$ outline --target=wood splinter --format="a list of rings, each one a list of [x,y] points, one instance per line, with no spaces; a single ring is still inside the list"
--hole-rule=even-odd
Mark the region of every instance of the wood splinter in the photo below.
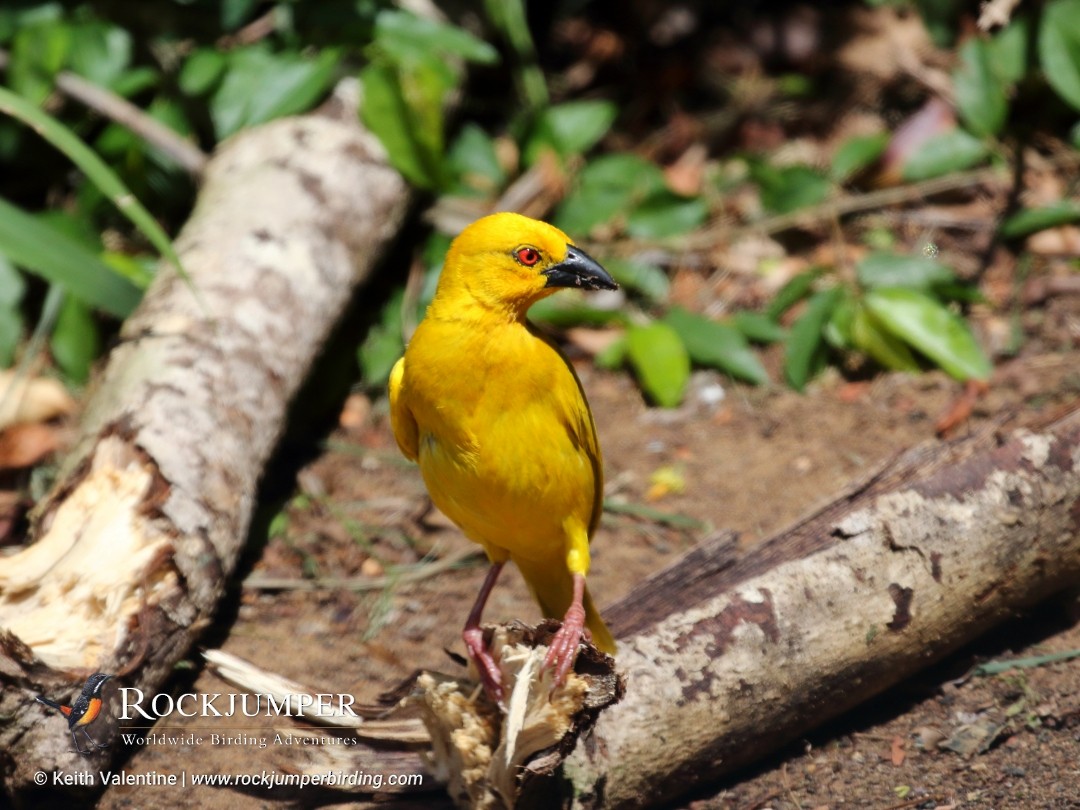
[[[536,777],[551,776],[574,748],[578,738],[590,730],[601,712],[623,698],[625,679],[615,671],[615,660],[584,642],[565,684],[553,689],[553,671],[543,666],[548,645],[559,629],[559,621],[548,620],[533,628],[517,623],[487,628],[489,648],[496,653],[506,690],[505,711],[494,705],[475,681],[462,680],[443,674],[424,672],[417,678],[418,695],[411,699],[422,709],[422,718],[432,738],[432,769],[459,808],[490,810],[525,806],[542,780]],[[540,791],[550,798],[550,784]]]

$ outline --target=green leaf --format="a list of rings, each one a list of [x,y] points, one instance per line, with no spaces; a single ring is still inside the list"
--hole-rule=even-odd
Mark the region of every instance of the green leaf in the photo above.
[[[739,378],[755,384],[763,384],[769,381],[767,372],[741,332],[734,327],[688,311],[678,306],[670,308],[662,320],[675,330],[685,346],[692,361],[698,364],[719,369]]]
[[[105,164],[97,154],[59,122],[22,98],[0,86],[0,111],[27,124],[75,163],[87,177],[146,238],[159,252],[161,256],[171,262],[183,278],[188,279],[169,238],[151,215],[131,193],[109,166]],[[117,305],[121,318],[130,312],[126,295]],[[76,287],[69,282],[54,278],[74,291]],[[102,309],[119,314],[103,304]],[[80,295],[84,301],[91,302],[90,298]]]
[[[899,288],[882,288],[869,291],[864,300],[868,310],[886,330],[916,349],[951,375],[959,379],[986,379],[990,374],[992,367],[965,322],[932,297],[915,290]]]
[[[74,296],[67,295],[61,308],[53,333],[50,345],[53,357],[64,374],[76,384],[84,384],[88,379],[93,362],[100,353],[101,345],[98,327],[90,310]]]
[[[830,173],[833,180],[839,182],[844,181],[874,163],[884,152],[891,137],[889,133],[880,133],[873,135],[852,137],[845,141],[837,150],[833,158]]]
[[[65,12],[62,4],[58,2],[38,2],[31,0],[26,2],[0,4],[0,43],[5,43],[15,36],[19,30],[32,25],[60,20]]]
[[[631,153],[616,153],[602,156],[590,161],[580,175],[579,181],[582,186],[616,187],[629,190],[635,201],[643,199],[666,188],[662,170],[654,163]]]
[[[587,235],[596,227],[609,222],[633,208],[640,201],[665,187],[662,171],[654,164],[635,155],[623,153],[602,156],[590,162],[581,173],[577,185],[560,206],[554,218],[555,225],[572,234]]]
[[[4,255],[0,253],[0,308],[7,309],[16,309],[21,303],[25,295],[27,285],[24,277]]]
[[[593,359],[596,366],[603,369],[610,370],[615,370],[621,367],[625,363],[628,349],[628,342],[624,334],[613,341],[606,347],[596,354]]]
[[[361,114],[363,122],[378,138],[387,151],[391,164],[410,182],[422,188],[433,188],[437,183],[438,174],[431,165],[431,159],[414,135],[414,126],[394,69],[380,64],[370,64],[360,72],[364,99]]]
[[[904,287],[918,289],[926,289],[937,285],[955,282],[956,278],[951,269],[925,256],[894,254],[877,252],[869,255],[859,262],[856,268],[856,272],[859,283],[868,288],[885,287]]]
[[[1025,16],[1014,16],[1010,23],[1003,28],[988,42],[990,53],[990,62],[1000,79],[1007,85],[1014,85],[1023,79],[1028,69],[1028,40],[1030,24]]]
[[[750,165],[751,177],[759,184],[763,208],[778,214],[787,213],[822,202],[827,196],[830,189],[829,181],[817,171],[807,166],[800,165],[777,167],[762,161],[755,161]]]
[[[654,303],[661,303],[667,299],[670,289],[670,282],[666,273],[660,268],[648,263],[632,260],[613,258],[607,258],[602,263],[619,285],[642,294],[645,298]]]
[[[226,31],[233,31],[242,25],[248,18],[255,7],[259,4],[259,0],[223,0],[220,4],[220,15],[221,27]]]
[[[961,118],[972,133],[981,137],[993,136],[999,133],[1005,122],[1008,106],[1004,85],[994,67],[991,49],[987,42],[977,38],[970,38],[959,48],[960,64],[953,76],[957,107]]]
[[[662,407],[673,408],[681,402],[690,376],[690,360],[686,348],[676,331],[666,323],[654,321],[645,326],[631,325],[627,332],[628,356],[643,389],[650,398]]]
[[[130,34],[122,28],[96,21],[92,21],[74,27],[69,62],[72,71],[103,87],[112,88],[120,79],[130,64],[132,51],[132,39]]]
[[[1000,227],[1000,232],[1003,237],[1011,239],[1023,237],[1042,230],[1080,221],[1080,203],[1066,200],[1062,200],[1054,204],[1039,208],[1021,210],[1007,219]]]
[[[662,191],[648,197],[630,211],[626,221],[626,230],[632,236],[643,239],[656,239],[680,235],[694,229],[703,223],[708,215],[707,203],[701,198],[686,198],[668,191]]]
[[[383,307],[378,323],[372,326],[358,350],[358,358],[364,383],[367,387],[374,388],[384,386],[387,382],[394,365],[404,352],[402,306],[404,298],[404,288],[398,288]]]
[[[1041,18],[1037,44],[1040,63],[1046,80],[1060,96],[1074,108],[1080,109],[1080,0],[1053,0],[1044,7]]]
[[[117,77],[112,84],[113,91],[118,95],[128,98],[156,85],[160,78],[158,72],[147,66],[143,66],[126,70]]]
[[[385,10],[376,15],[374,39],[377,46],[387,52],[398,62],[407,63],[427,60],[434,56],[456,56],[468,61],[484,64],[495,64],[500,60],[497,50],[489,44],[477,38],[462,28],[402,11]]]
[[[470,122],[463,126],[448,155],[448,164],[450,169],[462,182],[465,186],[488,192],[498,189],[505,182],[506,176],[498,160],[493,139],[484,130],[474,123]]]
[[[583,294],[573,291],[564,291],[557,295],[550,296],[534,303],[528,311],[528,316],[531,320],[562,328],[579,325],[604,326],[621,319],[621,313],[615,309],[601,309],[591,304]]]
[[[775,321],[792,306],[810,294],[812,287],[818,276],[816,271],[811,270],[794,275],[778,292],[765,310],[765,316]]]
[[[533,164],[544,148],[550,148],[558,155],[564,158],[585,152],[607,133],[617,114],[618,108],[613,102],[596,100],[584,100],[568,102],[547,108],[540,115],[524,149],[525,164]]]
[[[218,82],[226,70],[228,63],[226,55],[215,49],[206,47],[196,50],[185,60],[178,77],[178,83],[181,91],[190,96],[196,96],[210,91]]]
[[[919,371],[919,365],[905,343],[884,329],[869,310],[863,306],[855,306],[851,327],[851,339],[854,346],[864,352],[884,367],[895,370],[913,373]]]
[[[23,337],[24,322],[21,305],[26,289],[26,282],[23,275],[0,253],[0,369],[9,368],[12,364],[18,347]]]
[[[445,99],[457,80],[455,74],[448,72],[444,63],[434,59],[399,69],[398,78],[402,95],[407,107],[413,139],[418,145],[435,185],[441,185],[445,182],[444,108]]]
[[[313,60],[290,53],[272,53],[263,46],[250,46],[230,53],[228,69],[220,85],[211,97],[210,113],[218,139],[222,140],[243,128],[307,110],[324,95],[331,83],[341,54],[335,48],[322,49]]]
[[[12,44],[8,76],[12,89],[36,106],[42,104],[51,92],[54,78],[66,62],[72,41],[71,28],[61,21],[49,21],[24,27],[17,30]]]
[[[489,22],[509,43],[514,53],[516,63],[513,67],[515,84],[527,110],[534,111],[546,107],[550,98],[544,73],[537,63],[536,51],[525,8],[525,0],[485,0],[484,5]]]
[[[153,279],[156,269],[156,264],[150,256],[134,256],[124,253],[106,251],[101,254],[101,258],[113,271],[133,284],[140,289],[145,289]]]
[[[61,284],[86,304],[97,307],[117,317],[126,317],[139,301],[141,293],[135,286],[115,273],[94,254],[64,232],[46,224],[0,198],[0,251],[11,261],[55,283]]]
[[[845,287],[844,292],[834,307],[821,333],[828,344],[839,351],[849,351],[855,344],[851,336],[851,326],[855,319],[855,298],[849,287]]]
[[[781,341],[786,337],[786,330],[766,314],[747,311],[738,311],[732,317],[732,323],[750,341],[766,344]]]
[[[918,150],[911,155],[903,167],[903,178],[908,181],[918,181],[969,168],[982,161],[989,151],[986,145],[981,141],[962,129],[956,129],[931,138]]]
[[[18,347],[23,338],[24,330],[24,319],[21,309],[17,307],[6,308],[0,305],[0,368],[10,368],[14,361]]]
[[[790,385],[797,390],[802,391],[809,380],[823,365],[825,356],[824,328],[832,313],[844,294],[843,288],[835,287],[814,294],[810,299],[805,310],[792,326],[785,344],[784,368],[786,377]]]

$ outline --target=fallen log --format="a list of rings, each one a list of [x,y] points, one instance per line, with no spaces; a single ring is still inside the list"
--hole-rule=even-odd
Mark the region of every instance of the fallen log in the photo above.
[[[117,674],[124,685],[155,693],[212,618],[245,542],[261,472],[283,429],[288,406],[359,282],[366,278],[403,221],[410,194],[405,182],[387,163],[381,145],[359,125],[354,111],[341,120],[320,116],[281,120],[246,132],[229,141],[208,164],[198,202],[175,245],[190,281],[164,267],[124,329],[88,402],[75,449],[68,455],[51,496],[37,509],[31,545],[0,562],[0,764],[5,794],[15,803],[35,802],[34,773],[72,768],[78,759],[64,725],[32,702],[36,693],[71,696],[86,675],[97,670]],[[103,716],[95,726],[99,739],[115,735],[115,719]],[[63,789],[85,796],[98,788],[78,786]]]
[[[594,735],[565,761],[561,780],[529,783],[531,806],[619,808],[657,806],[732,773],[912,674],[1034,603],[1080,583],[1080,413],[1075,412],[1037,431],[1019,430],[1004,438],[993,435],[911,451],[881,473],[739,559],[723,543],[695,551],[635,589],[633,595],[604,612],[619,640],[618,669],[628,678],[625,699],[599,717]]]
[[[505,746],[517,728],[542,726],[545,707],[532,707],[519,722],[495,728],[476,682],[444,676],[419,680],[419,702],[439,707],[446,689],[482,699],[456,702],[451,710],[425,714],[425,724],[436,743],[433,762],[460,808],[523,807],[629,808],[661,806],[732,773],[936,661],[1022,609],[1080,582],[1080,415],[1078,411],[1036,430],[1018,430],[1005,437],[990,433],[911,450],[744,556],[730,533],[719,534],[634,589],[633,594],[604,612],[619,641],[617,672],[627,680],[622,702],[608,707],[557,770],[561,752],[547,748],[534,760],[521,758],[510,771],[475,767],[476,751]],[[516,650],[502,647],[504,629],[493,628],[495,657],[515,660]],[[345,753],[353,768],[363,765],[363,752]],[[466,730],[490,729],[479,746]],[[315,770],[329,767],[319,751]]]

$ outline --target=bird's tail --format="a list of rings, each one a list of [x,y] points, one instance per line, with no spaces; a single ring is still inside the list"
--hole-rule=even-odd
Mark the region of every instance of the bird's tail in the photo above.
[[[545,617],[562,620],[570,605],[573,597],[573,581],[569,572],[563,567],[515,558],[515,562],[529,586]],[[586,586],[583,602],[586,613],[586,625],[597,648],[610,655],[615,655],[617,643],[598,612]]]
[[[53,709],[60,711],[64,709],[63,705],[59,703],[40,695],[35,698],[37,702],[39,702]]]

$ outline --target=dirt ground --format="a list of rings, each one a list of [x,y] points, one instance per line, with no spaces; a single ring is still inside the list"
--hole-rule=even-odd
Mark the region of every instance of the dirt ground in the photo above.
[[[803,396],[780,386],[756,390],[701,372],[687,406],[671,413],[648,408],[627,375],[600,372],[585,360],[577,365],[595,413],[605,458],[609,498],[693,519],[675,527],[660,519],[608,512],[595,541],[591,586],[601,604],[615,601],[716,528],[735,529],[746,547],[770,535],[904,448],[935,439],[933,425],[960,393],[960,385],[940,374],[881,376],[853,383],[830,371]],[[775,758],[675,805],[700,810],[823,810],[827,808],[1080,808],[1080,661],[1013,670],[989,678],[970,674],[975,663],[1080,649],[1072,599],[1058,598],[785,750]],[[460,628],[485,571],[481,559],[424,578],[364,591],[237,588],[205,642],[324,692],[352,694],[368,704],[419,668],[455,671],[445,649],[461,651]],[[241,577],[293,579],[381,576],[395,564],[445,559],[472,547],[444,518],[430,512],[417,469],[400,458],[389,429],[384,401],[355,395],[319,457],[300,469],[281,517],[270,522],[270,541],[250,559]],[[127,773],[247,773],[287,769],[291,750],[272,743],[274,730],[240,718],[168,719],[155,732],[205,735],[202,745],[151,744],[131,750]],[[1048,351],[1046,340],[1029,342],[1029,353],[999,366],[991,387],[961,431],[1015,425],[1069,405],[1080,390],[1076,350]],[[156,787],[112,787],[99,808],[201,807],[234,810],[282,806],[279,794],[263,789],[245,794],[218,788]],[[488,603],[487,620],[539,618],[519,576],[505,575]],[[237,691],[205,669],[179,673],[174,691],[211,693]],[[1075,311],[1051,303],[1041,317],[1076,335]],[[656,486],[656,470],[674,471],[684,489],[662,493]],[[209,734],[234,737],[215,744]]]

